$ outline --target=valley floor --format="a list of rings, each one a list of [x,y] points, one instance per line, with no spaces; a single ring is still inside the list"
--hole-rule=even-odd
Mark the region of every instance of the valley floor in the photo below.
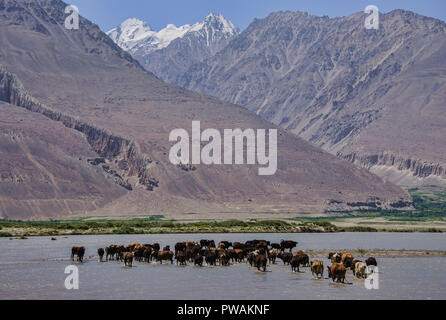
[[[82,217],[59,220],[31,221],[22,221],[0,220],[0,237],[54,236],[67,235],[126,234],[168,234],[189,233],[193,234],[202,233],[306,233],[351,232],[446,232],[446,190],[438,187],[409,188],[414,204],[414,210],[409,211],[393,210],[361,210],[353,212],[327,212],[322,214],[298,213],[279,213],[267,212],[263,213],[201,214],[156,215],[111,217]]]

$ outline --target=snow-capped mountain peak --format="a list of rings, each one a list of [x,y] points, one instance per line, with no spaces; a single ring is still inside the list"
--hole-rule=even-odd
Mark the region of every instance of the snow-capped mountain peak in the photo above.
[[[220,14],[210,13],[203,21],[192,24],[186,24],[178,27],[174,24],[170,24],[158,31],[153,30],[146,22],[135,18],[128,19],[107,33],[115,43],[128,52],[144,66],[147,70],[151,71],[164,80],[169,81],[173,81],[178,75],[186,70],[193,64],[204,60],[222,49],[239,33],[239,29],[235,25]]]
[[[239,29],[230,21],[224,18],[225,17],[221,14],[217,14],[211,13],[205,18],[204,23],[218,29],[219,30],[224,33],[234,35],[239,33]]]
[[[122,23],[117,27],[107,32],[111,39],[115,42],[126,51],[134,47],[138,42],[143,40],[151,36],[154,32],[149,25],[145,22],[139,19],[135,18],[129,18]]]
[[[184,37],[186,34],[194,32],[204,32],[207,34],[212,33],[214,38],[216,34],[220,33],[226,37],[235,35],[239,33],[239,29],[231,22],[223,17],[223,15],[219,14],[210,13],[202,22],[198,22],[192,25],[187,24],[178,27],[173,24],[169,24],[164,28],[158,31],[154,31],[148,23],[136,18],[130,18],[126,20],[117,27],[107,32],[114,42],[118,44],[121,48],[131,53],[135,50],[139,50],[143,47],[150,51],[158,50],[166,47],[175,39]],[[211,45],[210,40],[207,45]]]
[[[137,18],[130,18],[126,20],[120,25],[121,29],[135,29],[139,30],[150,31],[152,30],[150,26],[145,22]]]

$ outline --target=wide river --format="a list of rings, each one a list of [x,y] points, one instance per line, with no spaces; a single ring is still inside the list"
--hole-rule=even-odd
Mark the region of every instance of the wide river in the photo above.
[[[207,239],[237,241],[241,242],[254,239],[263,239],[275,242],[285,239],[299,241],[297,249],[307,250],[330,249],[413,249],[446,250],[446,234],[434,233],[318,233],[312,234],[187,234],[79,236],[57,237],[57,241],[51,241],[49,237],[32,237],[26,240],[0,238],[0,299],[275,299],[446,299],[446,257],[378,258],[378,289],[367,289],[363,280],[354,278],[351,271],[347,271],[347,284],[336,284],[327,279],[313,280],[310,268],[301,268],[301,273],[294,273],[278,259],[276,265],[268,265],[267,272],[259,272],[245,263],[238,263],[225,267],[212,267],[176,266],[176,264],[134,263],[133,268],[125,268],[121,262],[98,262],[96,250],[111,244],[150,243],[156,242],[173,247],[178,241]],[[65,288],[65,267],[74,263],[79,269],[79,290],[69,290]],[[86,246],[86,259],[82,265],[69,259],[70,249],[74,245]],[[310,261],[316,258],[324,260],[324,277],[328,277],[325,266],[331,264],[325,257],[310,257]]]

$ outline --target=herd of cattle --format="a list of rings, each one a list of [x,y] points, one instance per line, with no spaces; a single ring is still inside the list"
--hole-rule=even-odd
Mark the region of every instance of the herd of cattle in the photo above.
[[[173,252],[168,245],[161,250],[159,243],[145,244],[133,243],[126,247],[122,245],[111,245],[97,250],[99,261],[103,261],[105,254],[105,261],[115,260],[124,262],[124,266],[131,266],[134,260],[147,263],[169,261],[172,265],[175,259],[177,264],[185,265],[189,262],[197,266],[202,266],[205,261],[207,265],[214,266],[218,264],[226,267],[232,262],[246,262],[260,270],[266,271],[267,264],[275,264],[277,258],[282,260],[284,264],[290,265],[292,271],[300,272],[300,267],[311,267],[312,276],[323,278],[324,267],[321,260],[310,261],[309,257],[302,249],[292,253],[292,249],[297,246],[297,242],[290,240],[281,240],[279,244],[264,240],[251,240],[244,243],[223,241],[217,244],[212,240],[201,240],[197,242],[188,241],[175,243]],[[363,262],[354,258],[351,253],[331,252],[328,256],[332,263],[331,267],[327,265],[328,277],[334,281],[344,283],[347,269],[353,270],[353,275],[359,278],[365,278],[367,267],[372,265],[377,266],[376,258],[370,257]],[[71,259],[77,256],[78,261],[82,262],[85,252],[85,247],[71,247]]]

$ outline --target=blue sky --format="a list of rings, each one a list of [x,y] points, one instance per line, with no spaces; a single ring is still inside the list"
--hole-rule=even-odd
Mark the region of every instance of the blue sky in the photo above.
[[[428,16],[438,18],[446,22],[446,0],[440,0],[324,0],[166,0],[162,1],[146,0],[64,0],[68,3],[75,5],[79,8],[81,14],[100,26],[104,32],[116,26],[126,19],[132,17],[137,17],[149,23],[153,29],[158,30],[170,23],[177,25],[190,24],[200,21],[210,12],[221,13],[235,24],[242,30],[246,28],[254,18],[263,18],[272,12],[282,10],[301,11],[321,16],[326,15],[331,17],[344,16],[363,10],[368,5],[376,5],[383,12],[388,12],[396,8],[410,10]]]

